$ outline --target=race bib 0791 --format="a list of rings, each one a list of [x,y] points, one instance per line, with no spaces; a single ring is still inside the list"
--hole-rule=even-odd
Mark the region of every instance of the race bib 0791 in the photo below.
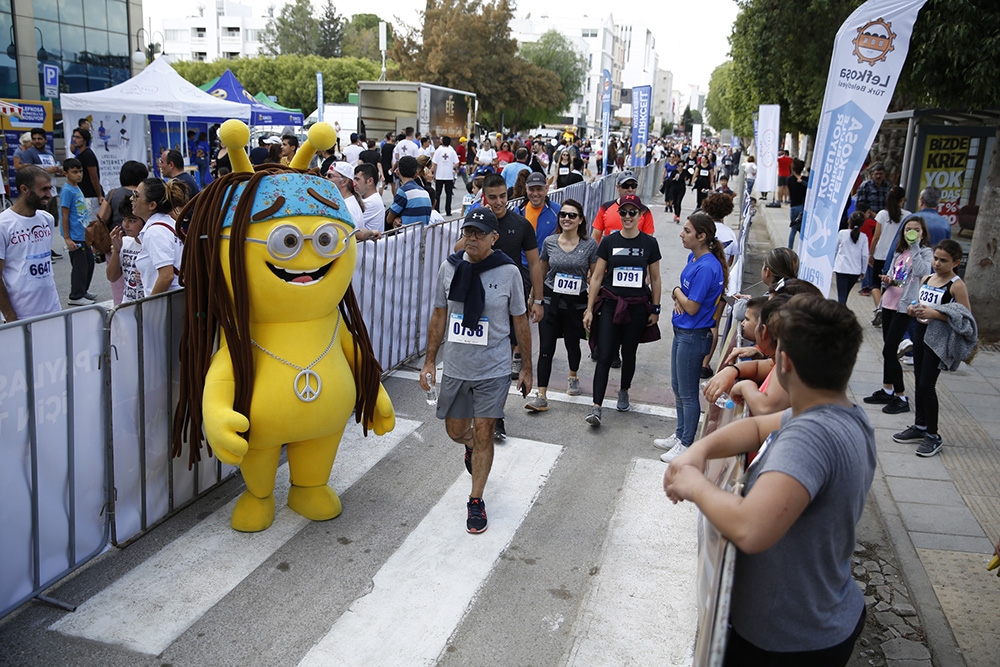
[[[643,288],[643,271],[642,267],[617,267],[613,269],[612,284],[615,287],[628,288]]]

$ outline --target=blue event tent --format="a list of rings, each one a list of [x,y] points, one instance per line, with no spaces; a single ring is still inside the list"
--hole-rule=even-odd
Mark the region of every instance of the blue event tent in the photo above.
[[[226,70],[217,80],[201,87],[208,93],[218,98],[241,103],[251,107],[251,117],[250,122],[251,126],[274,125],[283,125],[302,126],[304,119],[302,112],[283,111],[264,105],[246,90],[230,70]]]

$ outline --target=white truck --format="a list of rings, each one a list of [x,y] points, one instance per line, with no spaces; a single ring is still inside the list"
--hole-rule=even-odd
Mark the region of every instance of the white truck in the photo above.
[[[423,135],[432,137],[450,136],[455,144],[461,136],[473,137],[477,108],[476,97],[474,93],[418,82],[378,81],[358,81],[359,101],[358,107],[359,127],[368,137],[379,138],[388,132],[401,133],[408,127],[412,127]]]

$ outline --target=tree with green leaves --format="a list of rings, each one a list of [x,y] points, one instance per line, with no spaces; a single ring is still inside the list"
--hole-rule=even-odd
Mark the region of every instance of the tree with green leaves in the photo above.
[[[340,57],[342,50],[342,42],[345,24],[345,18],[338,14],[332,0],[326,0],[323,10],[318,21],[318,47],[316,55],[326,58]]]
[[[548,30],[535,42],[528,42],[521,45],[520,54],[523,58],[539,67],[554,72],[558,78],[563,102],[556,112],[564,112],[580,94],[587,72],[587,63],[585,58],[577,52],[570,40],[556,30]]]
[[[509,23],[513,16],[513,8],[508,0],[427,0],[422,16],[422,27],[397,36],[390,53],[399,67],[399,75],[406,80],[421,81],[476,93],[484,121],[493,126],[499,126],[501,119],[509,127],[525,127],[533,123],[538,112],[555,113],[562,104],[560,81],[554,72],[542,68],[517,55],[517,43],[510,35]]]
[[[272,19],[260,36],[263,54],[271,56],[284,55],[314,55],[320,51],[320,26],[313,14],[313,10],[309,0],[293,0],[282,7],[278,17]]]
[[[718,131],[732,127],[732,112],[728,104],[726,96],[731,84],[732,61],[727,61],[714,69],[711,75],[708,93],[705,102],[705,109],[707,113],[709,123]]]
[[[381,52],[379,48],[379,23],[383,21],[377,14],[362,13],[353,15],[344,28],[342,44],[342,55],[347,56],[368,59],[381,62]],[[394,40],[391,23],[387,23],[387,51],[392,47]]]

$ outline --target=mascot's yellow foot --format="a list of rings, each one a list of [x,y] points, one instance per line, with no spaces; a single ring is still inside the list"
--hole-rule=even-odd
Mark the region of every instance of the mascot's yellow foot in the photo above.
[[[335,491],[328,486],[324,485],[313,487],[302,487],[291,485],[288,494],[288,505],[292,510],[309,519],[315,521],[329,520],[339,516],[342,510],[341,502]]]
[[[231,525],[233,529],[243,532],[257,532],[265,530],[272,524],[275,513],[275,499],[273,494],[263,498],[258,498],[246,490],[238,500],[234,508],[231,518]]]

